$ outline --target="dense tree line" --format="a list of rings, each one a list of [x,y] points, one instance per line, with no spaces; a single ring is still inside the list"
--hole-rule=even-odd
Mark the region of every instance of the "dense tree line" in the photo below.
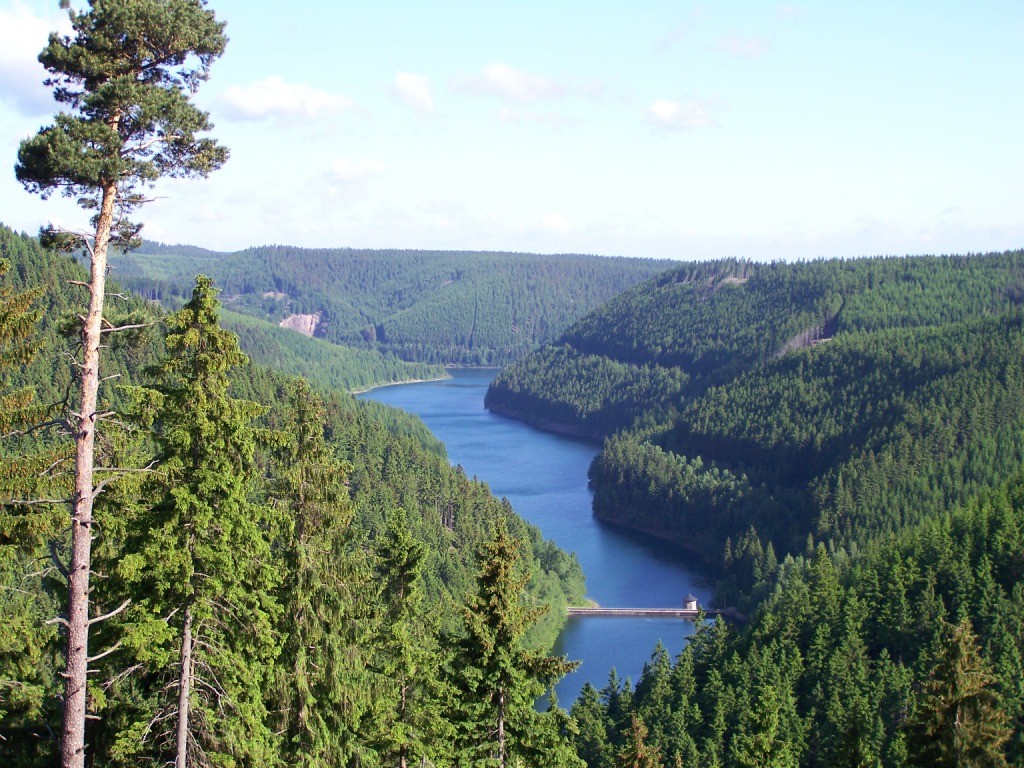
[[[513,390],[543,399],[546,393],[566,387],[566,393],[556,399],[586,415],[594,406],[585,385],[571,384],[573,366],[596,357],[630,366],[676,369],[687,378],[682,396],[701,394],[712,386],[729,383],[737,377],[780,356],[847,333],[948,324],[1007,312],[1024,302],[1024,260],[1020,251],[980,256],[893,258],[822,261],[796,264],[729,261],[688,264],[666,272],[619,295],[572,325],[551,347],[565,347],[556,363],[544,364],[544,350],[507,368],[494,384],[493,402],[500,410],[506,381],[516,380]],[[637,398],[637,407],[678,408],[680,399],[674,391],[662,393],[656,385],[647,396]],[[604,436],[622,425],[610,422]],[[539,377],[537,387],[529,387],[533,376]],[[537,417],[544,418],[543,407],[537,407]]]
[[[448,465],[444,452],[416,420],[391,412],[389,425],[376,418],[382,406],[365,406],[338,392],[316,395],[305,383],[247,362],[234,335],[220,328],[214,288],[200,279],[188,304],[165,322],[139,299],[124,302],[145,328],[112,348],[107,369],[121,374],[103,385],[102,399],[120,413],[102,434],[103,466],[117,469],[98,497],[92,605],[109,619],[94,624],[87,724],[88,764],[129,765],[184,760],[186,765],[416,765],[467,765],[480,754],[514,758],[550,747],[566,766],[579,764],[561,735],[565,713],[536,713],[531,704],[563,667],[539,651],[549,646],[563,621],[565,603],[582,598],[582,577],[576,560],[542,539],[481,483]],[[60,710],[60,609],[67,535],[66,512],[58,505],[38,506],[11,484],[5,471],[0,550],[0,756],[5,765],[51,765]],[[79,278],[74,262],[44,252],[35,241],[4,231],[4,252],[18,281],[4,288],[0,340],[36,360],[4,371],[2,396],[59,404],[67,379],[53,376],[52,361],[72,340],[62,334],[61,308],[75,303],[63,278]],[[470,641],[480,623],[509,627],[499,682],[512,704],[499,713],[493,687],[481,687],[490,663],[486,645]],[[24,461],[28,439],[47,448],[60,441],[43,430],[0,442],[5,470]],[[59,461],[50,464],[48,498],[66,496],[68,479]],[[504,744],[493,738],[498,717],[507,724]],[[46,285],[43,291],[25,293],[23,286]],[[488,595],[502,595],[498,610]]]
[[[787,353],[687,399],[685,375],[649,368],[677,388],[678,406],[609,439],[594,471],[640,471],[634,492],[650,509],[703,510],[692,524],[724,532],[725,591],[746,596],[751,621],[738,631],[721,621],[705,625],[676,659],[659,647],[635,686],[613,675],[601,691],[587,686],[570,711],[536,712],[532,701],[567,666],[536,651],[552,639],[565,598],[583,593],[577,566],[444,458],[443,448],[410,419],[391,414],[390,427],[374,417],[384,409],[336,393],[316,396],[307,385],[242,361],[232,337],[219,328],[210,284],[201,282],[191,302],[168,324],[114,350],[111,362],[138,386],[107,385],[125,416],[125,432],[111,431],[106,449],[123,466],[163,468],[123,477],[100,499],[105,531],[98,547],[97,610],[111,611],[132,596],[129,608],[97,629],[97,650],[118,648],[97,663],[88,742],[104,765],[128,765],[171,759],[180,742],[195,762],[325,765],[470,765],[481,759],[530,765],[651,766],[1013,765],[1024,759],[1024,594],[1024,482],[998,484],[1017,456],[1022,318],[1018,310],[946,324],[852,333]],[[48,765],[54,748],[45,728],[57,714],[59,631],[44,621],[59,611],[60,578],[44,571],[50,540],[61,558],[60,522],[44,515],[6,537],[0,550],[5,622],[0,634],[2,756],[14,765]],[[48,306],[60,307],[58,285],[39,296],[24,289],[74,264],[47,256],[28,238],[12,237],[10,277],[26,276],[5,294],[12,315],[43,306],[31,346],[68,343]],[[60,389],[33,365],[7,368],[6,393],[15,377],[48,404]],[[185,741],[178,739],[186,614],[191,616],[191,691]],[[582,367],[619,384],[636,374],[597,359]],[[820,514],[833,497],[847,499],[840,515]],[[231,525],[231,542],[246,538],[244,559],[219,528]],[[597,492],[625,492],[631,484],[619,478]],[[25,519],[28,509],[9,506],[4,520]],[[215,502],[218,526],[198,523]],[[702,446],[691,455],[676,451],[682,442]],[[558,606],[537,624],[540,604]],[[804,533],[803,546],[775,547]],[[212,432],[198,431],[209,408]],[[142,302],[125,311],[153,312]]]
[[[433,363],[501,366],[553,339],[577,319],[625,289],[662,271],[670,262],[574,255],[337,249],[304,249],[282,246],[257,247],[231,254],[216,254],[198,249],[145,243],[141,250],[116,258],[118,280],[141,294],[174,307],[184,301],[195,273],[211,274],[222,288],[229,308],[276,322],[291,314],[319,314],[318,336],[335,343],[394,354],[405,360]]]
[[[639,366],[615,361],[600,355],[580,354],[567,345],[549,345],[502,372],[497,385],[490,387],[484,400],[487,408],[551,429],[559,429],[594,439],[631,426],[641,417],[657,420],[649,402],[666,403],[677,402],[688,384],[688,376],[679,369],[648,365]]]
[[[283,373],[304,377],[320,392],[337,389],[354,392],[362,391],[383,384],[405,381],[435,379],[447,376],[442,366],[404,361],[391,354],[383,354],[375,350],[361,349],[333,344],[320,339],[310,338],[260,319],[232,312],[223,312],[223,326],[238,335],[241,348],[256,363]]]
[[[656,649],[635,687],[613,676],[601,691],[587,686],[570,711],[580,731],[573,741],[590,768],[629,766],[1018,766],[1024,758],[1024,635],[1024,539],[1024,484],[1016,480],[998,491],[988,492],[958,510],[906,527],[898,535],[871,543],[855,554],[818,545],[774,564],[761,574],[771,587],[748,625],[737,631],[721,620],[703,625],[675,660],[662,646]]]
[[[819,347],[788,355],[693,399],[660,426],[621,433],[609,439],[590,473],[596,489],[595,510],[603,517],[669,535],[705,552],[720,552],[725,539],[753,527],[782,552],[799,551],[807,534],[844,544],[895,531],[937,511],[947,509],[1016,474],[1024,457],[1024,384],[1019,362],[1024,351],[1024,318],[1016,310],[1008,315],[946,326],[846,335]]]
[[[501,373],[488,396],[489,407],[556,428],[584,427],[607,440],[591,468],[595,511],[601,517],[669,537],[723,567],[717,598],[753,614],[739,632],[721,621],[703,627],[675,661],[659,647],[635,688],[613,676],[603,690],[587,688],[573,707],[579,755],[591,766],[787,766],[1014,765],[1022,762],[1021,520],[1024,516],[1024,419],[1024,316],[1020,310],[1024,252],[982,256],[834,261],[792,265],[731,262],[680,267],[619,297],[574,325],[561,339]],[[645,380],[653,383],[630,402],[609,388]],[[651,371],[675,373],[678,389],[660,387]],[[599,372],[592,386],[582,373]]]
[[[807,535],[846,544],[898,529],[930,513],[945,510],[1014,475],[1023,462],[1020,286],[1024,254],[1016,252],[986,256],[866,260],[763,265],[740,262],[686,265],[622,295],[574,325],[559,341],[501,372],[488,395],[488,407],[546,426],[581,430],[593,436],[611,436],[591,470],[597,515],[675,538],[716,560],[728,537],[734,541],[752,527],[781,554],[800,551]]]

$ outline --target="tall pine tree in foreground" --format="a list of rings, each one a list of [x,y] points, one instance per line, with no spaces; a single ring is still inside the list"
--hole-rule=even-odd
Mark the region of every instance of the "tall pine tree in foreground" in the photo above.
[[[228,152],[201,134],[212,128],[207,115],[190,104],[190,97],[208,76],[211,63],[223,52],[226,42],[222,26],[201,0],[94,0],[85,11],[70,10],[70,0],[61,0],[61,7],[68,10],[73,31],[69,38],[53,33],[39,59],[49,73],[55,99],[68,109],[20,146],[15,176],[28,190],[46,197],[54,191],[75,199],[92,215],[91,228],[75,233],[44,230],[47,241],[71,249],[86,249],[91,260],[88,308],[82,315],[82,347],[78,364],[78,397],[69,416],[75,447],[75,488],[71,497],[72,541],[66,623],[67,640],[61,765],[65,768],[81,768],[85,763],[90,614],[90,576],[95,522],[93,508],[96,493],[96,427],[106,415],[100,403],[100,353],[104,337],[115,329],[104,317],[108,247],[132,245],[140,228],[126,217],[146,200],[142,190],[160,177],[203,177],[224,163]]]
[[[117,571],[135,594],[125,641],[159,686],[148,719],[138,721],[124,733],[117,749],[127,760],[136,741],[144,744],[139,758],[171,762],[178,768],[247,764],[272,766],[276,761],[275,739],[268,728],[263,692],[269,687],[277,643],[275,625],[279,610],[274,595],[279,579],[267,535],[276,528],[268,506],[253,501],[260,473],[254,458],[258,434],[252,422],[265,410],[260,405],[230,397],[228,372],[246,361],[234,334],[219,327],[218,304],[210,279],[199,276],[191,301],[168,320],[167,357],[158,369],[155,388],[135,390],[143,422],[151,428],[158,447],[159,474],[147,491],[158,501],[137,522]]]
[[[461,697],[458,717],[457,766],[582,766],[581,762],[564,739],[552,738],[562,721],[549,712],[540,714],[533,706],[546,689],[579,665],[562,657],[550,657],[524,646],[524,635],[547,608],[525,604],[525,589],[530,577],[520,562],[521,543],[511,535],[503,518],[498,518],[492,539],[482,546],[479,555],[478,587],[464,611],[466,634],[458,649],[455,674]]]

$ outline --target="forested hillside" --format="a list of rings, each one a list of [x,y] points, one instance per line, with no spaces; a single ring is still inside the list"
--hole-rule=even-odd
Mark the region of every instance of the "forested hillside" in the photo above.
[[[189,748],[217,765],[362,765],[462,761],[489,750],[494,685],[509,696],[504,714],[520,751],[555,743],[567,764],[575,764],[558,732],[566,715],[535,713],[532,702],[566,665],[543,655],[564,620],[564,606],[583,597],[582,575],[575,559],[551,545],[478,482],[448,464],[443,449],[416,419],[335,391],[316,394],[304,382],[246,361],[233,334],[221,330],[214,288],[200,280],[184,309],[167,319],[142,299],[121,299],[113,316],[139,327],[131,334],[112,334],[103,369],[104,404],[118,414],[103,424],[93,566],[95,615],[112,614],[93,628],[88,742],[92,765],[134,765],[171,760],[181,654],[190,647],[196,674]],[[72,260],[46,252],[33,240],[0,228],[0,360],[2,500],[0,538],[0,764],[14,766],[52,766],[61,713],[61,613],[64,607],[67,505],[29,502],[67,495],[66,440],[58,434],[70,372],[62,351],[75,342],[64,330],[79,304],[72,281],[83,277]],[[502,632],[501,662],[480,624]],[[49,419],[49,428],[25,431]]]
[[[230,309],[277,322],[295,315],[308,315],[316,336],[338,344],[394,354],[404,360],[434,363],[502,366],[553,339],[575,320],[629,287],[666,269],[672,262],[573,255],[339,249],[315,250],[281,246],[259,247],[225,255],[187,246],[170,246],[148,243],[138,250],[114,258],[117,279],[141,294],[172,306],[185,300],[196,273],[210,274],[223,289],[222,299]]]
[[[248,315],[225,311],[223,315],[223,325],[238,334],[242,348],[254,362],[287,374],[303,376],[318,390],[338,389],[353,392],[393,382],[438,378],[446,375],[442,367],[438,365],[403,361],[392,353],[383,354],[374,349],[358,349],[309,338],[280,327],[275,323]],[[190,274],[177,288],[173,299],[166,302],[167,308],[174,308],[184,303],[191,291],[191,280],[213,256],[209,252],[184,246],[181,250],[182,274],[186,273],[194,266],[198,271]],[[10,248],[11,232],[0,226],[0,235]],[[143,297],[155,302],[160,293],[149,291]],[[127,270],[115,267],[114,277],[121,277]],[[62,265],[61,269],[66,272],[70,265]],[[178,266],[173,262],[167,266]]]
[[[608,438],[591,471],[598,516],[666,535],[712,558],[752,530],[779,554],[801,551],[807,536],[841,545],[860,542],[957,505],[1013,476],[1024,460],[1023,298],[1024,252],[988,256],[860,260],[766,265],[738,262],[685,265],[627,292],[575,324],[555,343],[502,372],[487,395],[488,408],[547,426]]]
[[[907,527],[896,536],[867,545],[855,556],[818,545],[765,569],[774,586],[747,626],[738,631],[721,620],[702,626],[676,660],[657,647],[635,688],[614,677],[601,692],[587,686],[571,710],[580,731],[573,741],[590,768],[629,766],[804,766],[808,768],[920,766],[1018,766],[1024,763],[1024,525],[1024,485],[1019,480],[981,496],[964,507]]]
[[[787,265],[687,265],[620,297],[499,377],[494,393],[537,422],[607,439],[591,470],[599,515],[681,541],[723,566],[719,596],[749,613],[745,627],[709,622],[674,660],[659,647],[635,686],[612,675],[601,691],[588,686],[569,711],[535,712],[534,699],[569,665],[542,654],[583,585],[578,565],[456,467],[418,420],[320,385],[320,389],[243,359],[234,336],[221,329],[214,287],[201,278],[181,311],[165,318],[146,300],[120,298],[110,319],[137,329],[112,336],[104,366],[105,399],[119,416],[103,423],[102,466],[116,467],[97,502],[94,611],[112,615],[93,628],[88,744],[95,764],[123,766],[169,761],[185,640],[196,660],[192,737],[210,764],[305,766],[478,765],[494,758],[496,732],[506,734],[510,764],[603,768],[724,766],[1010,766],[1024,762],[1024,377],[1024,253],[960,259],[893,259]],[[23,427],[59,413],[71,373],[66,359],[77,266],[1,229],[5,273],[0,278],[0,426],[5,496],[0,541],[0,762],[14,766],[51,766],[60,711],[60,624],[67,531],[65,506],[23,503],[66,493],[61,441]],[[271,353],[277,329],[235,317]]]
[[[442,378],[448,375],[441,365],[403,361],[392,354],[383,354],[375,350],[360,349],[332,344],[322,339],[310,338],[259,318],[228,311],[223,311],[223,326],[238,334],[240,346],[255,363],[282,373],[304,377],[318,390],[337,389],[350,392],[359,392],[382,384]]]
[[[602,690],[587,687],[572,708],[577,752],[593,768],[628,766],[1006,766],[1024,763],[1024,479],[1024,251],[986,256],[892,259],[761,265],[739,262],[686,265],[629,291],[580,321],[554,343],[501,372],[488,395],[488,407],[546,427],[605,439],[590,471],[598,517],[668,537],[722,567],[717,599],[751,613],[748,625],[705,624],[675,660],[659,646],[635,687],[613,675]]]

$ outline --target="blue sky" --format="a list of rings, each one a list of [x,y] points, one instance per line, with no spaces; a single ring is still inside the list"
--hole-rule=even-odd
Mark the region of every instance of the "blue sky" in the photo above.
[[[213,116],[216,136],[233,151],[229,163],[208,180],[161,182],[155,201],[140,212],[148,238],[232,250],[271,242],[320,247],[485,249],[700,259],[732,256],[772,259],[1000,250],[1024,247],[1024,2],[768,2],[688,3],[653,0],[566,2],[329,2],[296,0],[289,8],[260,0],[213,0],[208,5],[228,24],[229,46],[196,99]],[[0,0],[0,152],[9,171],[0,175],[0,222],[32,233],[46,220],[77,227],[86,217],[64,200],[41,201],[23,191],[12,176],[18,141],[52,120],[53,109],[34,58],[62,17],[55,0]]]

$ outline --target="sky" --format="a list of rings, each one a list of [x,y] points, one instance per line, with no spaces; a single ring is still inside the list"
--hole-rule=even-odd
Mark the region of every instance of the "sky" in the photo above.
[[[207,5],[226,23],[230,42],[194,101],[211,114],[216,138],[231,149],[230,162],[206,180],[162,180],[140,214],[146,238],[231,251],[265,243],[305,246],[583,253],[692,260],[737,257],[765,260],[998,251],[1024,247],[1024,0],[781,3],[762,0],[698,3],[663,0],[365,2],[212,0]],[[36,58],[50,30],[68,27],[56,0],[0,0],[0,223],[33,234],[46,222],[79,229],[88,216],[65,199],[30,196],[13,177],[18,143],[52,121],[56,109]]]

